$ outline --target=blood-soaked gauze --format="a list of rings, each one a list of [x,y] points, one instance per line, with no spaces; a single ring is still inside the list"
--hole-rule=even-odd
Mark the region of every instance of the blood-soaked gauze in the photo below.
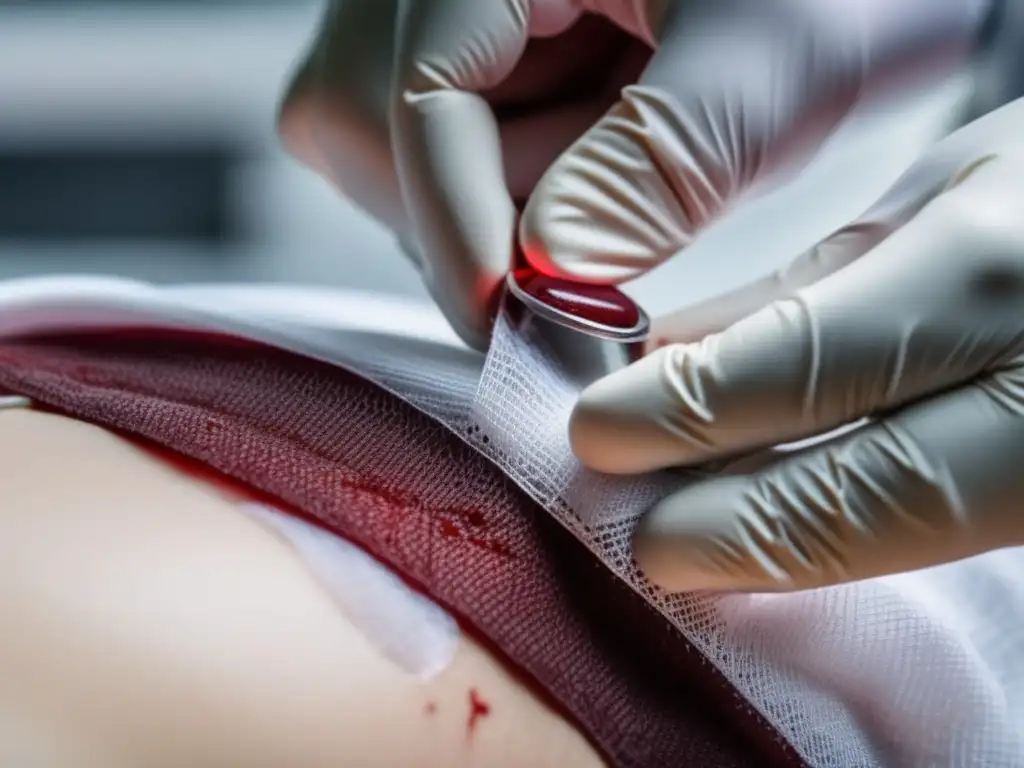
[[[79,336],[0,345],[0,386],[70,415],[154,441],[249,485],[374,554],[460,618],[520,670],[588,735],[614,766],[698,765],[703,767],[801,765],[797,755],[704,656],[668,620],[596,558],[560,524],[488,460],[433,419],[365,379],[335,367],[267,347],[203,337],[164,340]]]

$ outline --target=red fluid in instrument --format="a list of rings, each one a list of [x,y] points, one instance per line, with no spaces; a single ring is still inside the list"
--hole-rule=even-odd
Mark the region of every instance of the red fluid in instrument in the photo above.
[[[560,312],[617,330],[628,330],[636,327],[640,320],[640,313],[634,302],[617,289],[611,286],[584,284],[547,276],[528,268],[515,270],[513,277],[522,291],[541,303]]]
[[[472,688],[469,692],[469,713],[467,721],[467,736],[472,737],[479,720],[490,715],[491,709],[490,705],[482,699],[480,697],[476,689]]]

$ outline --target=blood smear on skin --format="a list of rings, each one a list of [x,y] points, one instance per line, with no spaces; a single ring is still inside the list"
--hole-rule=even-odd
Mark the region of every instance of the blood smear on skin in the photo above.
[[[472,737],[479,720],[490,715],[491,709],[490,705],[481,698],[478,692],[475,688],[471,688],[469,692],[469,705],[470,709],[467,721],[467,738]]]

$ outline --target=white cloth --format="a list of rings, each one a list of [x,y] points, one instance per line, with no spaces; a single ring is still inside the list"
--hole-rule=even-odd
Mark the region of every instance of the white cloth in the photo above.
[[[243,512],[265,525],[289,543],[329,594],[341,612],[383,656],[420,680],[431,680],[451,664],[456,654],[461,633],[455,618],[431,600],[405,583],[399,576],[360,547],[320,527],[268,505],[249,502],[240,505]]]
[[[628,535],[636,518],[654,498],[687,480],[683,475],[662,474],[637,478],[607,478],[582,470],[569,451],[565,426],[576,392],[536,340],[522,337],[500,318],[488,359],[459,346],[437,311],[351,293],[298,292],[288,289],[156,289],[139,283],[91,279],[48,279],[0,283],[0,337],[34,331],[147,325],[225,331],[356,370],[440,420],[490,458],[588,546],[601,561],[660,611],[813,766],[844,768],[852,766],[1024,766],[1024,549],[1003,550],[939,568],[794,595],[669,595],[655,590],[636,570],[628,553]],[[373,327],[393,336],[364,332]]]

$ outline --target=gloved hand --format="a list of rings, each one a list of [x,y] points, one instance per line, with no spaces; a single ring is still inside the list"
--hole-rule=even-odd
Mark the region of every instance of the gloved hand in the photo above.
[[[874,207],[777,274],[676,317],[677,329],[717,324],[725,329],[697,341],[665,347],[585,390],[571,419],[571,441],[582,462],[607,473],[631,473],[737,455],[822,433],[869,416],[867,424],[827,442],[786,454],[759,468],[755,459],[662,501],[643,518],[633,538],[637,562],[653,581],[671,590],[790,590],[821,586],[948,562],[999,547],[1024,544],[1024,102],[1023,98],[955,132],[920,159]]]
[[[973,46],[987,0],[441,0],[334,0],[281,109],[280,130],[289,149],[398,234],[455,330],[471,345],[486,348],[494,296],[515,251],[516,201],[530,200],[520,226],[526,256],[544,271],[604,282],[625,280],[682,250],[702,228],[763,173],[814,149],[864,90],[892,81],[898,71],[959,65]]]
[[[471,345],[484,350],[488,344],[496,294],[513,259],[518,211],[549,164],[612,104],[620,87],[634,80],[651,53],[644,43],[597,16],[584,18],[576,0],[332,0],[313,43],[290,86],[279,113],[279,131],[289,152],[337,186],[344,195],[394,232],[452,327]]]

